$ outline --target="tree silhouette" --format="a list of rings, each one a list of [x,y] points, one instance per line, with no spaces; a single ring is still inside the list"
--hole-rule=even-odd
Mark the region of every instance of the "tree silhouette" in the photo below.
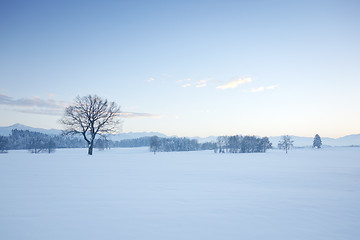
[[[317,134],[316,134],[313,141],[313,148],[321,148],[322,144],[322,141],[319,135]]]
[[[282,135],[282,140],[280,140],[278,145],[279,147],[280,148],[285,150],[287,155],[288,150],[292,147],[293,147],[293,142],[294,142],[289,135],[284,135],[283,137]]]
[[[115,102],[110,102],[106,99],[101,98],[96,95],[90,95],[82,97],[78,96],[75,100],[74,104],[66,108],[64,116],[60,121],[65,127],[64,134],[81,134],[88,145],[88,154],[93,155],[94,140],[97,135],[101,135],[105,137],[109,134],[114,134],[119,132],[121,128],[120,109]]]

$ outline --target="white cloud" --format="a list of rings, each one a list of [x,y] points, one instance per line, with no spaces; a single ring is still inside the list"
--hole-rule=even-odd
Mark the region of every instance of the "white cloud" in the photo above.
[[[257,88],[254,88],[250,90],[252,93],[260,92],[270,90],[272,90],[278,87],[278,85],[273,85],[266,87],[262,86]]]
[[[278,85],[271,85],[273,86],[268,86],[267,88],[268,90],[272,90],[278,87]]]
[[[253,81],[252,78],[240,78],[234,81],[229,82],[223,85],[218,86],[217,88],[220,89],[224,90],[227,89],[231,89],[236,88],[241,85],[247,83],[249,83]]]
[[[258,88],[255,88],[251,89],[251,91],[252,93],[261,92],[265,90],[265,88],[266,87],[262,86]]]

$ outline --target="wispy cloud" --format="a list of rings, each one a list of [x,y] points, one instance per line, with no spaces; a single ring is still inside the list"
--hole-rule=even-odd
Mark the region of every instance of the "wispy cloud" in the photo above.
[[[274,85],[266,87],[266,89],[271,90],[272,90],[278,87],[278,85]]]
[[[183,89],[184,88],[191,87],[202,88],[207,86],[207,82],[211,80],[209,79],[205,79],[197,81],[189,78],[187,79],[178,81],[178,83],[184,83],[186,84],[182,84]]]
[[[38,97],[31,98],[27,98],[15,99],[9,96],[0,93],[0,105],[11,107],[11,110],[18,112],[24,113],[35,114],[47,115],[56,116],[61,116],[64,112],[65,109],[70,103],[62,101],[56,101],[52,99],[42,99]],[[120,116],[124,118],[130,118],[134,119],[139,118],[161,118],[163,115],[159,115],[147,113],[125,112],[120,112]]]
[[[193,85],[189,83],[188,83],[181,86],[184,88],[191,87]]]
[[[144,113],[128,112],[121,112],[120,115],[121,117],[126,118],[134,119],[145,118],[161,118],[164,116],[155,114],[148,113]]]
[[[146,80],[144,81],[148,82],[152,82],[155,81],[155,78],[152,77]]]
[[[26,107],[32,106],[37,107],[45,107],[50,108],[59,107],[60,105],[59,103],[52,99],[48,99],[46,100],[42,99],[39,97],[27,98],[15,99],[9,96],[0,93],[0,104],[3,105],[15,106]]]
[[[256,88],[251,89],[250,92],[254,93],[261,92],[269,90],[272,90],[278,87],[278,85],[273,85],[265,87],[263,86]]]
[[[265,87],[263,86],[260,87],[251,89],[251,91],[252,93],[261,92],[265,90]]]
[[[12,107],[12,110],[19,112],[38,114],[49,115],[61,115],[63,112],[67,104],[66,102],[56,101],[52,99],[41,99],[40,97],[26,98],[15,99],[9,96],[0,93],[0,105]]]
[[[209,79],[204,79],[206,80],[201,80],[195,83],[195,87],[200,88],[208,86],[207,85],[207,81],[208,83]]]
[[[35,107],[31,108],[25,108],[11,109],[17,112],[24,113],[32,114],[43,115],[56,116],[60,116],[63,114],[64,110],[65,109],[56,109],[42,108],[38,108]]]
[[[252,78],[238,78],[237,80],[231,81],[225,84],[221,85],[216,88],[221,89],[223,90],[236,88],[241,85],[247,83],[249,83],[253,81]]]

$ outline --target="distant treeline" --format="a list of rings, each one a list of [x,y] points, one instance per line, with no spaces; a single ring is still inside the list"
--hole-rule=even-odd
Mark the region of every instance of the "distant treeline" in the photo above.
[[[232,136],[220,136],[217,138],[217,142],[215,152],[222,153],[228,152],[231,153],[245,153],[264,152],[268,149],[272,149],[272,145],[268,138],[268,137],[259,138],[255,136],[247,136],[236,135]]]
[[[217,138],[217,142],[213,142],[199,143],[197,140],[186,138],[173,137],[169,138],[161,138],[156,136],[150,137],[144,137],[133,139],[127,139],[119,141],[108,140],[103,138],[98,138],[95,142],[95,148],[102,150],[108,148],[120,148],[124,147],[128,148],[135,147],[149,147],[150,151],[157,152],[189,151],[208,150],[213,150],[217,153],[242,153],[263,152],[272,147],[268,137],[260,138],[253,136],[246,136],[236,135],[234,136],[221,136]],[[88,146],[82,138],[60,135],[49,135],[37,132],[26,130],[20,130],[14,129],[9,136],[0,136],[0,152],[5,152],[8,150],[13,150],[26,149],[33,153],[46,152],[50,153],[55,151],[56,148],[83,148]]]
[[[109,140],[111,143],[112,147],[122,147],[126,148],[137,147],[143,147],[150,146],[150,141],[151,137],[142,137],[140,138],[130,139],[126,139],[118,141],[113,141]]]
[[[162,138],[155,136],[154,136],[150,138],[150,151],[155,152],[153,153],[160,152],[164,152],[185,151],[189,151],[208,150],[212,150],[216,148],[216,143],[207,142],[205,143],[198,143],[198,141],[193,139],[185,138],[172,137],[170,138]]]
[[[49,135],[37,132],[27,130],[23,130],[13,129],[9,136],[0,136],[0,151],[4,152],[8,150],[14,150],[27,149],[32,152],[37,153],[46,151],[49,152],[53,152],[57,148],[79,148],[86,147],[86,143],[82,139],[68,136],[58,135]]]
[[[88,146],[82,138],[60,135],[49,135],[33,131],[13,129],[9,136],[0,136],[0,152],[5,152],[8,150],[15,150],[26,149],[33,153],[48,152],[54,152],[56,148],[83,148]],[[179,138],[174,137],[170,138],[162,138],[162,151],[189,151],[215,149],[216,145],[215,143],[205,143],[201,144],[196,141],[198,140],[193,140],[186,138]],[[131,139],[127,139],[119,141],[115,141],[102,138],[98,138],[95,142],[94,147],[101,150],[109,148],[121,148],[144,147],[150,147],[151,137],[140,137],[142,138]]]
[[[155,152],[153,153],[160,152],[185,151],[208,150],[213,150],[217,153],[245,153],[264,152],[268,149],[272,148],[272,145],[267,137],[260,138],[253,136],[247,136],[236,135],[232,136],[222,136],[218,137],[216,143],[209,142],[201,144],[194,140],[186,138],[160,138],[155,136],[150,138],[150,151]]]

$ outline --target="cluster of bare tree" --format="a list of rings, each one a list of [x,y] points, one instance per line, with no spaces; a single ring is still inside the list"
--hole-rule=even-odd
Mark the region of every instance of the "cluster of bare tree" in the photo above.
[[[201,148],[201,144],[199,144],[197,140],[186,138],[170,137],[172,138],[161,138],[156,136],[152,136],[150,140],[150,151],[154,152],[154,154],[157,152],[163,152],[184,151],[196,151],[200,149]]]
[[[129,147],[127,148],[136,147],[141,147],[150,146],[150,141],[151,137],[147,136],[145,137],[143,137],[131,139],[125,139],[118,141],[112,141],[112,146],[115,147]]]
[[[219,136],[217,139],[217,145],[215,149],[216,154],[217,153],[227,153],[225,152],[234,153],[245,153],[264,152],[268,149],[272,148],[272,144],[271,143],[267,137],[259,138],[255,136],[247,136],[235,135],[233,136]]]

